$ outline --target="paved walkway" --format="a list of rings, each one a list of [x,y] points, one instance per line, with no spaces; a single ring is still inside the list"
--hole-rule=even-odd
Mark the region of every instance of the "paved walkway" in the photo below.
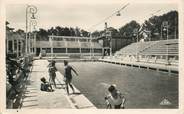
[[[74,108],[71,102],[67,96],[65,90],[61,88],[62,89],[55,89],[55,91],[53,92],[46,92],[40,91],[40,78],[42,77],[46,77],[47,81],[49,76],[48,73],[48,67],[47,69],[48,61],[46,60],[37,60],[33,62],[33,68],[29,78],[28,77],[27,85],[27,89],[26,89],[22,103],[22,109],[27,108]]]

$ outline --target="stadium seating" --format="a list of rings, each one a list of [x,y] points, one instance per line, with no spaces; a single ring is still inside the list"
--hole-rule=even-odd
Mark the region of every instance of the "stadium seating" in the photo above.
[[[170,40],[166,41],[168,40],[165,40],[161,41],[157,41],[157,43],[150,48],[147,49],[140,53],[140,54],[145,55],[178,55],[178,44],[177,40]]]
[[[158,63],[163,64],[167,63],[175,65],[178,65],[178,39],[170,39],[172,40],[167,40],[153,41],[143,42],[133,43],[121,49],[114,54],[116,58],[127,61],[138,61],[135,58],[136,55],[140,61],[145,62]]]
[[[146,49],[147,48],[148,48],[152,45],[156,43],[153,41],[149,41],[151,42],[143,42],[133,43],[121,49],[120,50],[120,51],[115,54],[121,54],[119,55],[123,54],[130,55],[135,55],[140,52]]]

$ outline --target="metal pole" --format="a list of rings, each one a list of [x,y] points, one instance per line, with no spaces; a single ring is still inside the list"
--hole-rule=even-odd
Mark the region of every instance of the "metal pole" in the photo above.
[[[139,57],[138,52],[139,51],[138,48],[138,30],[137,32],[137,36],[136,34],[137,40],[137,51],[136,55],[137,59],[137,63],[139,61]]]
[[[52,50],[51,54],[52,52],[51,59],[53,59],[53,35],[52,33],[51,40],[51,49],[52,47],[51,52]]]
[[[90,33],[90,59],[92,59],[92,47],[91,40],[92,38]]]
[[[29,32],[28,45],[29,49],[28,47],[28,52],[30,55],[31,51],[31,31],[32,33],[31,28],[31,21],[29,21]]]
[[[34,33],[34,53],[36,57],[36,33]]]
[[[169,53],[168,46],[169,46],[168,43],[168,24],[167,27],[167,64],[169,64],[169,58],[168,55],[169,57]]]
[[[27,34],[28,30],[28,10],[29,6],[27,6],[26,9],[26,35],[25,48],[25,55],[29,54],[28,53],[27,51],[28,49],[28,41],[27,40],[28,36],[28,32]]]
[[[29,36],[28,36],[28,23],[29,23],[28,21],[28,13],[30,13],[33,14],[33,17],[31,17],[35,19],[34,14],[37,13],[37,7],[33,6],[33,5],[27,5],[27,7],[26,7],[26,41],[25,44],[27,45],[25,46],[25,53],[26,53],[26,55],[29,54],[30,51],[30,33]],[[31,32],[31,25],[30,25],[30,32]],[[28,12],[28,10],[30,11]],[[29,42],[28,41],[29,40]],[[29,9],[30,9],[30,10]],[[31,23],[30,23],[31,24]],[[29,38],[28,37],[29,37]]]
[[[176,34],[176,16],[175,19],[175,40],[177,35]]]
[[[93,59],[94,57],[94,46],[95,46],[92,40],[93,46],[92,44],[93,55]],[[91,38],[92,38],[92,37],[91,36]]]
[[[162,23],[161,25],[161,41],[162,39]]]
[[[112,36],[110,32],[110,56],[112,56]]]

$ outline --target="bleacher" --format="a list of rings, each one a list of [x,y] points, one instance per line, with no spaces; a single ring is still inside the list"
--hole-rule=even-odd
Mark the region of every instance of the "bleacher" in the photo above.
[[[115,53],[115,57],[120,59],[122,60],[133,61],[137,61],[139,58],[139,61],[145,62],[158,63],[164,64],[166,63],[176,65],[178,65],[178,45],[178,39],[171,39],[169,40],[152,41],[144,42],[133,43],[129,45],[124,48],[121,49]]]
[[[157,43],[150,48],[147,49],[140,53],[140,54],[145,55],[171,55],[175,56],[173,55],[178,55],[178,40],[174,39],[175,40],[169,40],[157,41]]]
[[[135,54],[139,53],[144,50],[148,48],[156,43],[155,41],[151,41],[149,42],[143,42],[133,43],[121,49],[120,48],[120,52],[119,50],[116,54],[119,54],[122,55],[120,54],[125,55],[123,54],[128,55],[137,55]]]

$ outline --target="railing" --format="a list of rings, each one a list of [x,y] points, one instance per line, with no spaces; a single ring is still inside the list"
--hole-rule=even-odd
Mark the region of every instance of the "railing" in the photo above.
[[[21,104],[21,100],[23,96],[23,89],[24,91],[26,81],[29,73],[33,58],[32,55],[31,55],[24,57],[21,61],[23,62],[19,63],[15,60],[13,61],[16,63],[17,62],[18,67],[17,68],[15,67],[12,68],[8,67],[6,68],[7,73],[6,90],[6,108],[11,109],[15,108],[19,108]],[[7,62],[7,67],[8,65],[9,64],[11,64]],[[15,63],[11,63],[12,64],[14,64]],[[12,61],[11,59],[10,62]]]

